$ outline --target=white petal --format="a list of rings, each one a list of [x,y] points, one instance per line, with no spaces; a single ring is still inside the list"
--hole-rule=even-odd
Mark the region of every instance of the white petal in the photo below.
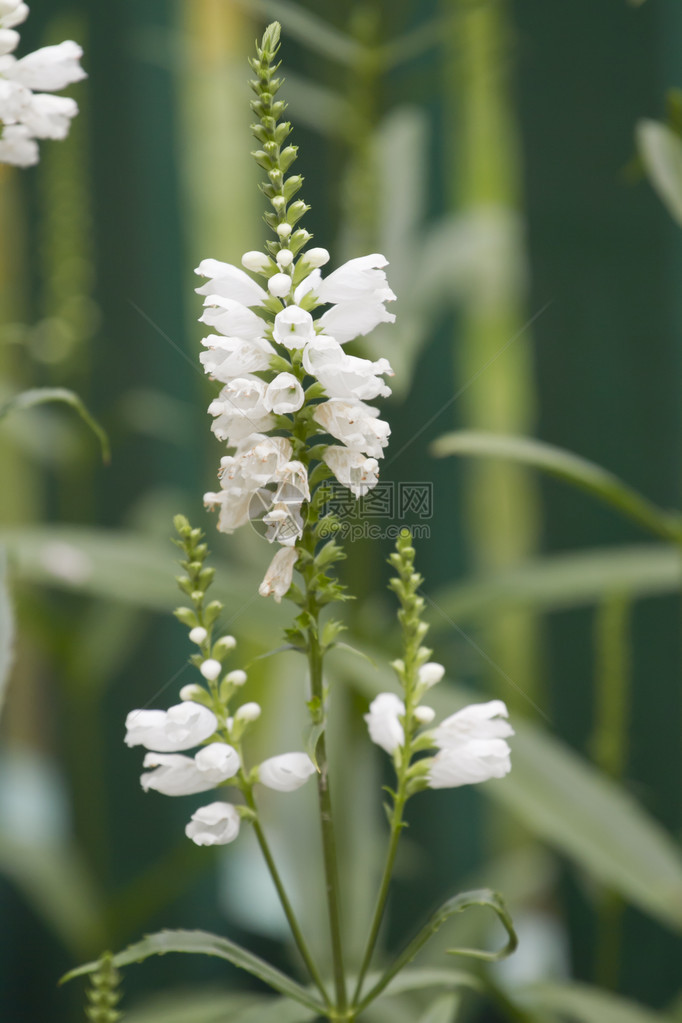
[[[388,312],[385,308],[382,301],[373,299],[358,299],[360,300],[347,301],[331,306],[318,321],[319,325],[323,327],[324,331],[335,338],[341,344],[369,333],[380,323],[385,322],[392,323],[396,320],[395,314]]]
[[[136,710],[128,714],[126,721],[127,732],[125,741],[128,746],[142,745],[150,750],[161,753],[183,751],[198,745],[210,736],[217,730],[218,722],[212,711],[200,704],[188,700],[165,711],[153,710]]]
[[[405,743],[404,730],[399,718],[405,714],[405,706],[398,696],[392,693],[381,693],[370,704],[369,713],[365,715],[364,719],[367,723],[370,737],[373,741],[391,755],[398,747]]]
[[[303,785],[311,775],[315,773],[315,768],[309,756],[301,752],[294,752],[276,756],[265,761],[259,766],[258,775],[261,783],[272,789],[283,792],[294,791]]]
[[[64,139],[68,134],[72,118],[78,114],[78,106],[75,100],[68,97],[56,96],[44,93],[38,93],[33,95],[30,102],[20,118],[35,138]]]
[[[227,844],[237,838],[239,832],[240,822],[239,814],[232,804],[221,802],[215,802],[197,810],[193,815],[185,830],[186,835],[194,841],[198,846]]]
[[[273,331],[273,336],[276,341],[291,350],[304,347],[307,343],[315,337],[315,331],[311,314],[293,304],[276,315]]]
[[[58,91],[87,77],[78,62],[82,56],[82,48],[75,42],[68,40],[57,45],[44,47],[29,54],[17,61],[5,75],[32,89],[42,91]]]
[[[225,298],[234,300],[246,306],[258,305],[267,298],[267,293],[242,270],[233,265],[213,259],[203,259],[194,272],[209,279],[206,283],[195,289],[198,294],[205,295],[215,294]]]
[[[293,547],[282,547],[273,558],[258,591],[261,596],[274,596],[276,602],[280,602],[290,588],[293,578],[293,570],[299,555],[297,550]]]

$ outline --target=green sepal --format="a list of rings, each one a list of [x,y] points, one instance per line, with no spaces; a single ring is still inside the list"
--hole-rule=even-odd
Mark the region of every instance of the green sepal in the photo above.
[[[196,614],[192,609],[185,607],[181,607],[174,610],[173,613],[176,618],[190,629],[196,627],[199,623]]]
[[[224,605],[220,601],[214,600],[209,603],[204,610],[203,615],[205,624],[207,628],[213,625],[224,609]]]
[[[323,626],[321,637],[321,644],[324,648],[328,648],[335,643],[336,637],[348,628],[343,622],[334,619],[330,619]]]

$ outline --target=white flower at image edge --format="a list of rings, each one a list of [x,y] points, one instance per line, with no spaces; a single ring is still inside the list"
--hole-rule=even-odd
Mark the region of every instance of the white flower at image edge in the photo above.
[[[212,789],[218,784],[235,776],[240,768],[239,754],[232,747],[224,743],[212,743],[199,751],[194,758],[177,753],[166,754],[149,752],[144,759],[143,766],[147,768],[151,767],[156,769],[141,775],[141,787],[146,791],[153,789],[167,796],[178,796],[194,794]]]
[[[505,704],[498,699],[487,703],[468,706],[447,718],[433,730],[433,742],[440,750],[431,760],[428,775],[428,783],[431,788],[446,788],[482,782],[494,778],[501,778],[511,771],[510,748],[505,739],[515,733],[506,719],[508,712]]]
[[[400,746],[405,743],[404,730],[399,718],[405,714],[405,705],[395,693],[381,693],[370,704],[369,713],[364,716],[372,741],[391,755]]]
[[[188,700],[165,711],[159,710],[133,710],[127,715],[125,743],[130,747],[140,745],[154,752],[169,753],[186,750],[198,745],[214,734],[218,727],[218,722],[212,711],[200,704]]]
[[[223,802],[215,802],[196,810],[185,829],[186,836],[200,846],[221,845],[230,843],[236,839],[239,833],[240,819],[238,812],[232,804]]]
[[[292,752],[267,759],[258,768],[259,781],[264,785],[277,791],[284,792],[294,791],[303,785],[316,770],[309,756],[301,752]]]

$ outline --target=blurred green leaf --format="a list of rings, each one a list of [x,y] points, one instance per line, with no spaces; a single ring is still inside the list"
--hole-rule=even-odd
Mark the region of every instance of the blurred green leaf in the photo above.
[[[666,1014],[657,1012],[639,1005],[635,1002],[601,989],[587,985],[573,982],[574,983],[541,983],[518,991],[518,1001],[525,1006],[557,1014],[576,1023],[664,1023],[672,1019]]]
[[[515,715],[513,723],[516,734],[512,742],[512,772],[503,779],[486,783],[480,790],[520,818],[529,829],[612,889],[659,920],[678,930],[682,928],[682,856],[671,836],[621,787],[549,733]],[[383,691],[395,689],[395,682],[388,666],[369,671],[363,661],[355,659],[347,667],[347,678],[370,699]],[[444,717],[482,698],[459,687],[440,685],[429,692],[429,702],[440,716]],[[373,657],[380,663],[376,650],[369,650]],[[330,664],[330,675],[336,669]]]
[[[317,1014],[285,998],[276,998],[224,992],[211,992],[200,989],[192,991],[183,990],[164,994],[146,1002],[138,1008],[127,1012],[125,1016],[126,1023],[227,1023],[282,1023],[306,1023],[317,1018]]]
[[[45,844],[37,845],[14,841],[8,836],[0,836],[0,871],[14,883],[39,916],[43,919],[74,956],[81,957],[103,947],[104,939],[102,931],[103,909],[96,893],[93,881],[78,850],[68,845]]]
[[[431,914],[428,920],[379,980],[361,1000],[361,1006],[368,1005],[384,991],[392,978],[399,974],[410,963],[429,940],[450,917],[473,907],[486,907],[492,909],[506,930],[508,939],[506,945],[498,951],[490,952],[483,950],[468,948],[455,948],[447,950],[449,954],[489,961],[497,961],[511,954],[517,946],[517,939],[510,916],[500,895],[489,889],[481,889],[473,891],[461,893],[447,900]]]
[[[14,618],[7,578],[7,562],[5,549],[0,548],[0,715],[2,712],[13,659],[14,635]]]
[[[448,994],[442,996],[432,1003],[420,1017],[418,1023],[454,1023],[462,1000],[458,994]]]
[[[14,411],[21,411],[44,403],[59,402],[64,403],[72,407],[96,435],[100,443],[103,461],[107,464],[110,460],[110,450],[109,441],[106,433],[99,423],[95,420],[79,397],[72,391],[62,388],[37,388],[24,391],[15,395],[0,405],[0,420]]]
[[[383,992],[382,999],[408,992],[429,988],[435,988],[456,989],[460,987],[466,987],[477,991],[485,989],[483,983],[477,976],[462,971],[443,968],[421,968],[407,967],[394,977]],[[368,980],[376,982],[379,978],[378,974],[369,975]]]
[[[322,19],[304,8],[287,0],[237,0],[238,4],[253,18],[261,18],[268,21],[275,19],[281,22],[283,38],[295,39],[319,55],[345,65],[354,65],[359,59],[362,50],[357,42]]]
[[[636,139],[640,155],[644,163],[645,169],[651,183],[671,215],[682,226],[682,142],[672,129],[662,123],[653,120],[643,119],[638,122],[636,129]]]
[[[528,607],[541,612],[551,612],[600,602],[608,595],[626,592],[634,597],[656,596],[678,591],[682,585],[682,565],[677,547],[660,544],[622,546],[577,553],[564,553],[542,557],[494,574],[481,575],[438,591],[432,603],[443,613],[431,623],[435,631],[449,627],[448,618],[460,625],[466,622],[474,622],[519,606]]]
[[[147,936],[114,956],[113,961],[118,968],[143,961],[153,955],[164,955],[170,952],[207,955],[224,959],[261,980],[279,993],[319,1013],[324,1007],[309,991],[264,960],[226,938],[202,931],[165,930]],[[98,967],[98,961],[93,961],[71,970],[62,979],[61,983],[95,971]]]
[[[660,509],[604,468],[565,450],[528,437],[472,431],[461,431],[441,436],[432,446],[432,452],[439,457],[453,455],[496,458],[515,462],[543,470],[587,492],[615,508],[647,530],[665,539],[678,541],[682,536],[682,516]]]

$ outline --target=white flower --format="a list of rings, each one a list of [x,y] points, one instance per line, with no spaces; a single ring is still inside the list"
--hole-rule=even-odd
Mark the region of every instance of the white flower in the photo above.
[[[377,253],[349,260],[323,280],[316,293],[321,303],[337,303],[363,299],[378,299],[382,301],[394,300],[395,296],[389,287],[383,268],[389,263],[383,255]],[[310,262],[310,253],[306,259]]]
[[[8,54],[15,50],[20,40],[20,34],[12,29],[0,28],[0,56]]]
[[[197,810],[184,830],[187,836],[200,846],[204,846],[228,844],[237,838],[239,832],[240,822],[239,814],[233,805],[225,802],[215,802]]]
[[[471,705],[450,716],[433,731],[433,740],[440,750],[431,760],[428,775],[428,783],[431,788],[456,787],[502,777],[511,770],[509,744],[504,740],[514,732],[506,719],[508,712],[503,701],[495,700],[484,704]]]
[[[244,340],[257,340],[261,338],[266,325],[264,321],[250,309],[239,301],[214,294],[208,294],[205,299],[205,308],[200,321],[216,329],[222,334],[228,337]]]
[[[420,705],[415,708],[414,715],[415,720],[421,725],[428,725],[434,720],[436,711],[434,709],[425,705]]]
[[[300,383],[293,374],[286,372],[281,372],[268,385],[264,395],[263,404],[266,409],[277,414],[283,414],[292,413],[301,408],[304,402],[304,392]]]
[[[0,140],[0,162],[22,167],[27,167],[37,164],[39,160],[39,150],[37,144],[26,127],[21,124],[5,125]]]
[[[0,77],[0,119],[6,123],[21,120],[23,113],[27,110],[33,95],[30,90],[17,83],[6,80]]]
[[[272,595],[276,602],[280,603],[290,587],[293,579],[293,570],[299,555],[295,547],[282,547],[274,556],[259,587],[259,594],[266,597]]]
[[[370,737],[373,741],[388,753],[391,754],[405,742],[404,730],[399,718],[405,714],[405,706],[398,696],[392,693],[381,693],[370,703],[369,712],[363,717],[367,723]]]
[[[205,295],[217,295],[227,299],[234,300],[245,306],[258,305],[267,298],[267,292],[242,270],[230,264],[212,259],[203,259],[194,272],[209,279],[208,282],[195,289],[198,294]]]
[[[256,377],[235,377],[222,389],[218,397],[211,402],[207,411],[215,418],[211,428],[218,439],[226,441],[233,446],[251,435],[263,433],[275,426],[275,421],[264,402],[266,385],[264,381]]]
[[[39,93],[32,96],[21,116],[21,121],[34,137],[44,139],[64,139],[68,134],[71,120],[78,114],[78,104],[71,98]]]
[[[378,462],[373,458],[367,458],[360,452],[352,451],[344,447],[333,445],[329,445],[324,452],[323,459],[332,471],[339,482],[350,489],[356,498],[365,496],[378,482]]]
[[[322,385],[328,397],[355,400],[370,400],[380,395],[386,397],[391,394],[391,390],[380,378],[381,374],[392,374],[392,368],[386,359],[374,361],[347,355],[341,346],[335,339],[324,336],[317,336],[304,350],[302,362],[309,375],[315,376]]]
[[[78,63],[83,53],[82,48],[75,42],[68,40],[56,45],[44,47],[33,52],[14,62],[9,67],[3,67],[2,72],[5,76],[26,86],[31,89],[50,92],[60,90],[87,77],[85,73]]]
[[[251,501],[258,490],[272,480],[278,478],[277,473],[289,460],[292,448],[287,438],[255,435],[251,439],[251,447],[232,456],[225,456],[221,461],[221,492],[204,494],[204,501],[208,506],[219,505],[220,510],[218,530],[229,533],[248,521]]]
[[[202,705],[190,701],[186,701],[165,711],[159,710],[133,710],[127,715],[125,743],[129,746],[142,745],[155,752],[175,752],[185,750],[198,745],[214,734],[218,727],[218,722],[212,711]]]
[[[362,452],[377,459],[383,457],[383,449],[388,443],[390,428],[388,423],[378,418],[379,413],[377,409],[361,401],[354,402],[342,399],[334,399],[317,405],[313,417],[325,431],[351,449]]]
[[[344,343],[358,337],[370,333],[380,323],[384,322],[391,323],[395,322],[395,314],[388,312],[383,305],[383,301],[371,299],[361,299],[353,301],[343,302],[330,307],[318,321],[318,325],[322,327],[326,333],[332,336],[340,343]]]
[[[268,759],[261,764],[258,769],[258,777],[260,782],[271,789],[282,792],[289,792],[300,788],[315,771],[315,767],[308,755],[301,752],[293,752],[276,756]]]
[[[430,688],[434,685],[441,681],[445,673],[444,667],[436,662],[429,662],[419,667],[418,678],[419,683],[426,688]]]
[[[200,354],[200,360],[206,372],[223,383],[228,383],[234,378],[251,374],[269,369],[271,358],[275,353],[271,345],[263,338],[244,340],[240,338],[230,338],[217,335],[210,335],[202,340],[202,344],[209,350]]]
[[[4,29],[13,28],[25,21],[29,13],[28,5],[20,0],[0,0],[0,24]]]
[[[273,330],[273,336],[275,340],[290,350],[302,348],[315,337],[315,330],[311,314],[295,305],[290,305],[276,315]]]
[[[239,755],[232,747],[224,743],[212,743],[199,751],[194,758],[179,754],[147,753],[142,766],[156,768],[152,771],[141,775],[141,787],[146,791],[152,789],[169,796],[181,796],[207,791],[236,775],[240,767]]]
[[[287,296],[291,290],[292,286],[292,280],[291,276],[285,273],[275,273],[268,281],[268,289],[271,295],[279,298],[283,298]]]
[[[278,469],[277,475],[278,485],[271,504],[263,518],[263,522],[269,527],[266,536],[269,542],[276,542],[292,547],[303,533],[303,521],[301,510],[303,502],[311,500],[306,466],[302,462],[295,460],[288,462]]]

